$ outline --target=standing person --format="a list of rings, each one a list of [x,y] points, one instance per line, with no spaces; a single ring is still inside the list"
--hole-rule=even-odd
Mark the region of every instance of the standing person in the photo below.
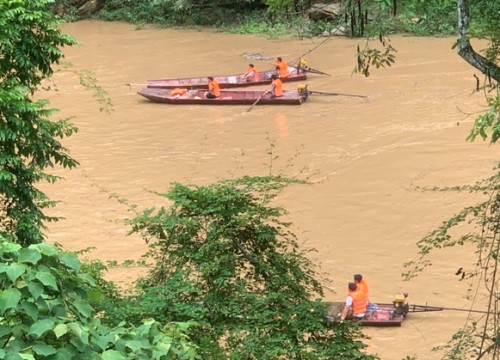
[[[348,283],[348,294],[346,300],[346,304],[340,317],[342,322],[347,317],[351,318],[351,312],[352,314],[352,319],[363,319],[365,315],[367,306],[365,301],[364,294],[360,291],[358,289],[355,283]]]
[[[257,70],[253,64],[249,64],[249,67],[247,71],[243,76],[242,74],[242,80],[246,80],[248,82],[252,82],[250,81],[257,82],[259,79],[259,75]]]
[[[266,93],[271,93],[271,98],[274,98],[283,96],[283,85],[281,81],[275,73],[271,77],[272,81],[271,85],[271,89],[265,92]]]
[[[208,85],[208,91],[206,94],[206,98],[209,99],[214,99],[220,97],[220,88],[218,82],[214,80],[215,79],[211,76],[209,76],[208,79],[209,80]]]
[[[283,61],[281,57],[278,57],[277,59],[276,68],[278,71],[280,77],[284,79],[285,78],[287,78],[290,74],[287,63],[284,61]]]
[[[358,274],[354,275],[354,282],[356,285],[359,291],[360,291],[364,293],[367,305],[369,305],[370,301],[369,296],[369,291],[368,286],[366,282],[363,278],[361,274]]]

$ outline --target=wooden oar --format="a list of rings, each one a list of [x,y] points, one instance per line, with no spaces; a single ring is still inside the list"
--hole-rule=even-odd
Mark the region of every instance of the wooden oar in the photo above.
[[[252,108],[257,105],[260,100],[264,97],[264,94],[265,96],[267,92],[265,91],[252,105],[244,112],[248,112],[251,111]]]
[[[125,85],[132,86],[147,86],[147,84],[145,83],[128,83]]]
[[[365,99],[365,100],[368,99],[368,96],[362,95],[353,94],[339,93],[332,93],[328,92],[314,91],[308,90],[309,94],[314,94],[332,96],[342,96],[359,97]]]

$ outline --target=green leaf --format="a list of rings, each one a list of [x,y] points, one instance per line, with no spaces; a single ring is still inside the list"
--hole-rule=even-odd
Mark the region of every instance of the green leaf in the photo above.
[[[33,297],[33,298],[35,301],[43,294],[44,290],[44,289],[43,285],[37,282],[31,282],[29,283],[28,284],[28,288]]]
[[[93,277],[87,274],[79,274],[78,277],[86,282],[92,286],[96,286],[96,285],[95,281]]]
[[[136,351],[144,348],[144,347],[141,341],[135,340],[128,340],[125,345],[133,351],[131,352],[136,352]]]
[[[0,293],[0,314],[4,314],[7,309],[11,308],[15,308],[18,304],[21,298],[21,292],[14,288],[12,289],[8,289]]]
[[[31,248],[25,248],[21,250],[18,258],[18,262],[23,263],[30,263],[34,265],[36,265],[41,258],[42,256],[38,250]]]
[[[42,242],[42,243],[34,245],[31,246],[34,248],[39,249],[40,252],[45,255],[49,256],[53,256],[59,253],[56,247],[45,242]]]
[[[37,272],[35,276],[42,284],[55,290],[57,290],[57,286],[55,278],[51,273],[45,272]]]
[[[34,356],[30,353],[19,353],[19,355],[22,359],[29,360],[36,360]]]
[[[32,346],[33,351],[38,355],[45,356],[49,356],[57,353],[57,351],[53,346],[45,344],[37,344]]]
[[[83,328],[80,324],[76,323],[69,323],[67,325],[71,332],[77,336],[84,345],[88,345],[89,344],[88,339],[89,335],[87,330]]]
[[[21,304],[21,309],[23,309],[26,313],[29,316],[35,321],[39,320],[38,319],[39,310],[37,305],[31,302],[26,301],[22,301]]]
[[[26,270],[26,266],[18,264],[11,264],[7,270],[6,273],[10,280],[10,281],[15,282],[19,276],[21,276]]]
[[[53,330],[53,331],[56,336],[56,338],[59,338],[68,332],[68,327],[66,324],[62,323],[63,324],[58,324]]]
[[[75,300],[73,304],[75,307],[80,313],[82,315],[87,318],[89,318],[90,317],[92,312],[92,308],[86,300]]]
[[[59,253],[59,258],[63,264],[64,264],[68,267],[74,269],[75,271],[79,271],[81,265],[79,260],[76,255],[75,255],[71,253]]]
[[[47,332],[53,329],[54,323],[51,319],[46,319],[38,321],[32,325],[29,331],[29,334],[34,336],[38,338],[40,337]]]
[[[10,326],[4,325],[0,325],[0,339],[12,333],[12,330]]]
[[[115,350],[108,350],[102,353],[102,359],[105,360],[126,360],[126,357],[124,356],[119,352]]]

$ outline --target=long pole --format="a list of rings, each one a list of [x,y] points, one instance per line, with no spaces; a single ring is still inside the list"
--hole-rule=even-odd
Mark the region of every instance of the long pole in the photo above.
[[[339,93],[324,92],[316,91],[309,91],[310,94],[328,95],[335,96],[344,96],[359,97],[364,99],[368,99],[368,96],[362,95],[353,94]]]
[[[263,98],[266,93],[265,91],[249,108],[245,111],[247,112],[251,111],[253,107],[257,105],[259,101]]]
[[[461,308],[444,307],[440,307],[424,305],[410,305],[410,311],[413,312],[419,312],[418,308],[420,308],[422,312],[427,311],[425,310],[434,311],[451,310],[455,311],[459,311],[475,313],[490,314],[495,314],[490,312],[486,311],[467,309]]]

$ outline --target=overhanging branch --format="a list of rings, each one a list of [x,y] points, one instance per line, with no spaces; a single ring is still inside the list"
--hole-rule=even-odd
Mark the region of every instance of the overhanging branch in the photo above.
[[[500,82],[500,67],[483,57],[474,50],[467,34],[470,23],[470,19],[467,0],[458,0],[458,53],[463,59],[486,75],[492,78],[498,82]]]

